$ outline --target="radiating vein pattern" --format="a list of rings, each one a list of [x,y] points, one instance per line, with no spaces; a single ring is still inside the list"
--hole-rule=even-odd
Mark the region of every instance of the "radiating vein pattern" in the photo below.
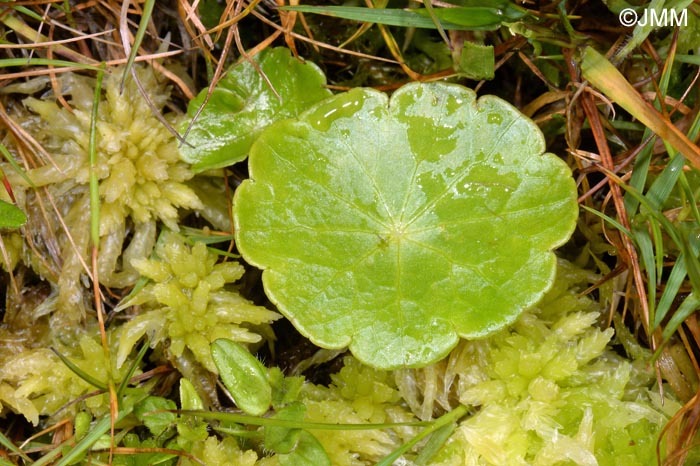
[[[544,139],[536,126],[503,100],[488,96],[477,100],[473,92],[456,84],[409,84],[388,97],[374,90],[358,89],[325,100],[295,119],[278,123],[266,130],[252,147],[249,163],[250,177],[238,189],[233,200],[237,246],[248,262],[263,269],[263,280],[268,296],[302,333],[324,348],[349,347],[358,358],[377,367],[389,368],[426,365],[445,355],[461,337],[484,336],[514,321],[524,309],[535,304],[554,280],[555,258],[551,250],[565,242],[573,230],[577,214],[576,191],[568,166],[554,155],[544,153]]]

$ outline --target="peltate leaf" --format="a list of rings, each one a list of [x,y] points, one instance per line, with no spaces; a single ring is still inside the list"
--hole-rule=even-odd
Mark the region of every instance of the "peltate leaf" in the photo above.
[[[576,187],[566,163],[546,152],[543,136],[536,125],[503,100],[490,95],[477,100],[474,92],[459,85],[440,83],[413,83],[400,88],[391,98],[371,89],[356,89],[324,101],[295,119],[279,122],[263,132],[252,148],[249,163],[250,179],[243,182],[234,196],[234,221],[238,248],[248,262],[263,269],[263,281],[267,295],[301,332],[321,347],[340,348],[347,345],[361,361],[379,368],[426,365],[444,356],[463,337],[482,337],[514,321],[524,309],[536,303],[553,282],[556,262],[552,249],[564,243],[572,233],[577,216]]]
[[[314,63],[301,61],[291,56],[289,49],[280,47],[263,51],[254,58],[260,71],[268,78],[267,82],[252,63],[244,61],[232,67],[216,86],[207,104],[192,127],[186,140],[189,145],[183,144],[180,149],[181,158],[191,164],[195,171],[199,171],[226,166],[243,160],[247,157],[251,144],[264,128],[274,121],[296,116],[313,104],[329,96],[331,92],[325,88],[325,75]],[[188,117],[193,118],[206,96],[206,88],[188,105]]]

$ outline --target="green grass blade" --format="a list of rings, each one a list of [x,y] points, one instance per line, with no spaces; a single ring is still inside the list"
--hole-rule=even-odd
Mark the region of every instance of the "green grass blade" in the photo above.
[[[92,376],[84,371],[65,356],[52,347],[51,349],[68,368],[82,379],[97,388],[101,390],[107,390],[107,385]]]
[[[697,294],[694,292],[687,296],[675,312],[662,332],[662,340],[665,342],[673,335],[687,317],[697,310],[700,306],[700,299]]]
[[[653,243],[646,224],[642,224],[633,229],[633,238],[635,242],[648,276],[648,290],[649,316],[650,324],[655,321],[654,315],[655,311],[656,295],[656,284],[657,280],[656,265]]]
[[[666,316],[677,294],[687,275],[686,262],[684,257],[681,254],[677,259],[669,275],[663,292],[657,306],[655,318],[653,322],[653,329],[659,328],[658,327]]]
[[[37,14],[37,13],[30,9],[20,5],[15,5],[17,6],[12,6],[12,9],[37,21],[42,22],[44,21],[44,17],[43,19],[42,16]]]
[[[615,219],[601,212],[584,205],[581,205],[581,209],[582,208],[612,225],[626,236],[630,238],[634,238],[631,232]]]
[[[10,452],[15,454],[22,458],[25,461],[31,464],[32,460],[19,448],[11,441],[0,431],[0,445]],[[9,463],[12,464],[14,463]]]
[[[95,425],[89,433],[59,461],[57,462],[55,466],[67,466],[72,464],[93,445],[99,440],[101,436],[105,434],[110,430],[111,424],[111,419],[109,416],[105,416],[98,422]],[[120,421],[130,413],[133,409],[129,408],[121,410],[117,413],[117,417],[115,423]]]
[[[98,66],[57,59],[33,58],[11,58],[9,59],[0,59],[0,68],[5,67],[39,66],[73,67],[75,68],[94,71],[100,71],[101,68]]]
[[[433,458],[442,448],[454,431],[457,423],[453,422],[443,426],[434,432],[430,437],[427,443],[421,448],[420,452],[413,462],[417,466],[426,466],[430,465]]]
[[[143,344],[137,355],[136,359],[131,364],[120,385],[117,390],[117,398],[120,399],[128,385],[128,384],[134,373],[138,367],[150,345],[150,340],[147,338]]]
[[[649,173],[649,168],[652,156],[655,139],[651,137],[655,135],[650,128],[646,128],[641,139],[642,142],[652,138],[639,153],[636,158],[634,164],[634,168],[629,183],[633,187],[643,193]],[[625,210],[629,218],[633,218],[639,207],[639,202],[629,194],[624,195],[624,202]]]
[[[654,249],[656,265],[656,275],[658,278],[657,286],[659,284],[662,276],[663,270],[663,258],[665,257],[664,248],[664,244],[662,232],[660,225],[656,222],[650,222],[651,234],[654,244]]]
[[[615,180],[624,190],[632,195],[642,206],[648,210],[648,214],[656,220],[664,229],[667,234],[685,257],[688,274],[693,289],[700,294],[700,265],[696,259],[691,255],[689,243],[683,240],[677,228],[660,212],[654,209],[647,198],[638,190],[626,184],[614,173],[603,170],[607,176]]]
[[[463,405],[461,405],[432,422],[431,425],[422,431],[417,435],[377,463],[375,466],[391,466],[401,456],[412,448],[423,439],[447,425],[455,423],[468,412],[467,407]]]
[[[675,61],[678,63],[682,63],[700,66],[700,55],[695,55],[679,54],[675,56]]]
[[[33,182],[19,165],[4,144],[0,143],[0,152],[10,165],[25,181],[31,188],[37,188]]]
[[[685,161],[683,157],[676,156],[670,161],[658,177],[654,181],[646,194],[646,197],[653,209],[657,210],[661,209],[677,182],[682,172]]]
[[[60,445],[52,445],[52,446],[49,452],[31,464],[31,466],[40,466],[49,465],[49,464],[53,465],[56,458],[61,455],[62,451],[61,446],[65,444],[65,442]]]
[[[290,6],[280,7],[281,10],[295,11],[305,13],[311,13],[363,22],[374,23],[391,26],[408,27],[433,29],[437,28],[430,17],[421,15],[413,11],[402,10],[398,9],[383,9],[359,7],[331,6],[318,6],[300,5],[298,6]],[[473,28],[444,21],[441,24],[445,30],[471,30]]]
[[[127,63],[126,64],[124,73],[121,85],[123,89],[124,81],[130,75],[133,65],[138,54],[138,51],[145,35],[148,24],[150,20],[155,3],[155,0],[146,0],[143,6],[143,11],[136,34],[134,38],[134,43],[130,51]],[[126,37],[122,40],[128,40]]]
[[[441,37],[446,44],[451,48],[450,43],[445,31],[440,22],[440,19],[436,15],[435,11],[432,5],[432,0],[424,0],[424,5],[427,12],[430,18],[433,22]]]
[[[242,414],[226,412],[214,412],[202,410],[180,410],[176,412],[182,415],[192,415],[200,418],[247,425],[283,427],[293,429],[326,430],[367,430],[388,429],[403,426],[431,426],[435,421],[420,421],[412,422],[353,424],[329,423],[290,420],[284,419],[253,416]]]

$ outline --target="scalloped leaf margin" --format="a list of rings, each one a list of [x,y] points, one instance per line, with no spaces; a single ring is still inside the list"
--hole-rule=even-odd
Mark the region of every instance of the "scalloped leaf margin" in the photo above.
[[[515,321],[522,311],[538,302],[554,281],[556,260],[552,250],[567,241],[574,229],[578,213],[575,184],[567,164],[545,150],[544,138],[537,126],[505,101],[490,95],[477,100],[474,92],[459,85],[443,83],[411,83],[396,91],[391,98],[372,89],[355,89],[323,101],[296,119],[278,122],[263,132],[252,148],[249,160],[250,177],[237,190],[233,199],[237,247],[247,261],[263,270],[263,282],[267,295],[304,335],[323,348],[340,348],[348,345],[357,358],[376,368],[420,367],[440,360],[461,338],[483,337]]]

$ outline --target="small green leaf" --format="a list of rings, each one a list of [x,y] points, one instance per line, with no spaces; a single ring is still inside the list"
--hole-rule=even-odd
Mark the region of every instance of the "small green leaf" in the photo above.
[[[187,442],[202,441],[208,437],[208,425],[194,416],[185,416],[177,422],[177,430],[179,435],[178,442],[181,446],[185,446]],[[183,410],[201,410],[205,408],[202,400],[192,383],[187,378],[181,378],[179,391],[181,408]]]
[[[299,437],[296,447],[288,454],[282,454],[278,455],[280,466],[331,466],[331,462],[325,450],[318,440],[311,434],[306,431],[301,431]]]
[[[181,378],[179,390],[181,409],[186,410],[200,410],[205,408],[201,398],[196,391],[196,390],[192,383],[187,378]]]
[[[230,165],[245,159],[253,142],[263,129],[275,121],[295,116],[331,94],[324,86],[326,82],[323,72],[313,63],[301,61],[291,56],[288,48],[276,48],[263,51],[253,59],[270,82],[265,80],[258,70],[250,62],[244,61],[232,67],[217,85],[207,104],[192,127],[186,140],[189,145],[181,145],[180,152],[182,159],[192,164],[194,170],[198,171]],[[188,114],[192,119],[208,93],[206,88],[188,105]]]
[[[265,427],[264,434],[264,444],[266,449],[279,453],[290,453],[297,445],[301,433],[301,429],[270,425]],[[280,419],[296,421],[303,421],[306,411],[306,406],[300,402],[295,402],[282,409],[271,418],[276,419]]]
[[[272,390],[267,377],[267,369],[245,347],[231,340],[225,339],[216,339],[211,346],[211,353],[223,383],[230,393],[239,408],[247,414],[254,416],[260,416],[268,410],[272,400]]]
[[[25,224],[27,220],[26,214],[16,206],[10,203],[0,200],[0,228],[18,228]]]
[[[273,367],[269,369],[268,379],[272,389],[272,405],[276,410],[297,400],[305,380],[304,376],[295,376],[285,377],[281,370],[277,367]]]
[[[495,68],[495,58],[493,46],[476,44],[465,40],[462,46],[459,55],[455,54],[454,63],[454,68],[460,75],[472,80],[489,80],[494,78]]]
[[[357,89],[327,99],[296,119],[279,122],[264,132],[254,144],[249,161],[250,179],[243,182],[234,195],[234,221],[238,249],[249,263],[263,269],[263,282],[267,295],[301,332],[323,348],[349,348],[362,362],[381,368],[428,365],[444,356],[461,337],[483,337],[513,322],[524,309],[536,303],[553,283],[556,261],[552,249],[566,242],[574,228],[577,216],[576,188],[567,165],[553,154],[544,154],[544,138],[536,125],[503,100],[488,95],[477,100],[474,92],[461,86],[444,83],[410,84],[395,92],[390,101],[385,94],[369,89]]]
[[[178,409],[173,401],[162,397],[154,396],[149,396],[136,405],[134,409],[134,413],[139,420],[147,427],[153,436],[157,437],[164,433],[169,428],[175,425],[176,418],[176,414],[169,412],[155,412],[153,411],[172,410]]]

